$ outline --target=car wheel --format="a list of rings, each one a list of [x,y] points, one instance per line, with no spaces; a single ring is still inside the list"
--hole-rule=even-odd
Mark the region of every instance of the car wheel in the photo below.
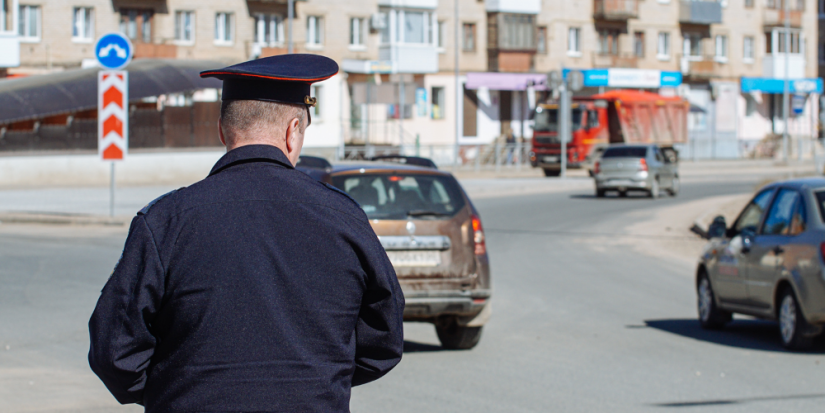
[[[472,349],[477,345],[481,337],[483,327],[474,327],[460,326],[455,319],[451,319],[443,323],[437,323],[435,327],[439,339],[442,345],[445,349],[460,350]]]
[[[672,181],[672,183],[671,187],[668,191],[670,195],[674,197],[678,195],[680,188],[680,182],[678,177],[674,177]]]
[[[596,196],[597,198],[601,198],[605,197],[606,191],[602,189],[596,189]]]
[[[652,199],[657,199],[659,196],[659,187],[658,178],[654,178],[653,182],[652,182],[650,191],[649,191],[651,200]]]
[[[561,172],[561,170],[551,169],[543,169],[543,170],[545,177],[556,177],[560,176]]]
[[[784,346],[789,349],[798,350],[809,348],[813,342],[813,337],[806,337],[803,335],[807,323],[802,313],[792,289],[786,288],[780,297],[780,305],[778,317],[779,319],[780,335]]]
[[[732,320],[732,313],[719,309],[714,298],[714,293],[711,284],[707,275],[703,274],[700,279],[697,289],[697,302],[699,321],[702,328],[707,329],[719,329]]]

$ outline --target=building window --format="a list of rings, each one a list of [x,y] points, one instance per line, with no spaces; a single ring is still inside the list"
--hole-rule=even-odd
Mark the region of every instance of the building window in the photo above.
[[[403,14],[404,27],[403,31],[404,37],[404,43],[424,44],[428,42],[425,35],[428,31],[427,18],[429,14],[421,12],[413,12],[405,11]]]
[[[522,14],[500,13],[496,22],[497,24],[496,30],[498,34],[497,44],[500,49],[511,50],[536,50],[536,35],[535,16]]]
[[[696,33],[685,33],[684,36],[683,50],[683,54],[687,57],[696,59],[700,59],[702,56],[702,39],[700,34]]]
[[[214,40],[215,44],[220,44],[227,45],[232,44],[234,37],[233,35],[234,31],[234,14],[226,12],[217,12],[215,18],[215,25]]]
[[[183,43],[194,43],[194,27],[195,15],[193,11],[177,11],[175,14],[175,41]]]
[[[573,56],[581,56],[581,46],[580,41],[581,29],[577,27],[571,27],[568,31],[568,49],[567,54]]]
[[[257,14],[255,17],[254,38],[256,44],[266,47],[272,47],[283,43],[283,21],[282,17],[278,15],[262,14]]]
[[[313,85],[310,92],[312,97],[316,98],[316,105],[312,109],[313,121],[322,119],[322,113],[323,91],[323,85]]]
[[[744,36],[743,41],[743,60],[745,63],[749,63],[753,62],[754,58],[754,36]]]
[[[619,55],[618,44],[619,31],[614,29],[602,29],[598,31],[598,50],[599,54],[606,55]]]
[[[432,115],[432,119],[445,119],[444,109],[445,111],[445,93],[443,87],[432,87],[431,91]]]
[[[666,60],[670,59],[670,34],[667,32],[658,32],[657,51],[657,58],[660,60]]]
[[[799,54],[801,50],[801,45],[800,32],[790,32],[790,54]],[[783,31],[778,31],[778,30],[773,32],[777,34],[777,45],[776,49],[777,49],[779,53],[786,53],[786,34],[783,29]]]
[[[361,18],[350,18],[350,46],[357,48],[365,48],[366,28],[365,19]]]
[[[638,32],[634,32],[634,56],[642,59],[645,55],[645,41],[644,32],[636,31]]]
[[[819,17],[820,19],[824,17],[825,17],[825,0],[818,0],[818,11]]]
[[[753,8],[754,6],[754,0],[744,0],[744,4],[745,8]]]
[[[547,26],[538,26],[537,29],[536,51],[541,54],[545,54],[548,52],[547,43]]]
[[[476,43],[475,38],[476,40],[475,33],[476,25],[473,23],[464,23],[462,26],[462,51],[467,52],[471,52],[475,51]]]
[[[818,59],[820,64],[825,64],[825,43],[819,43],[819,54]]]
[[[437,46],[440,50],[445,48],[446,22],[442,20],[437,22]]]
[[[80,42],[91,42],[94,37],[93,30],[94,32],[94,27],[93,8],[85,7],[78,7],[73,9],[73,33],[72,40]]]
[[[152,27],[153,11],[149,10],[133,9],[120,9],[120,32],[130,39],[134,42],[150,43],[152,39]]]
[[[20,5],[19,8],[18,34],[23,42],[36,42],[40,41],[41,26],[41,11],[40,6]]]
[[[307,16],[307,44],[310,46],[319,46],[323,45],[324,38],[323,37],[324,33],[323,26],[323,18],[318,16]]]
[[[715,35],[715,54],[714,56],[716,61],[721,62],[727,62],[727,35]]]

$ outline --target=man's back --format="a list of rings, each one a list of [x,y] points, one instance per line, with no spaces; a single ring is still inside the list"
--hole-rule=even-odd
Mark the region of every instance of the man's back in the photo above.
[[[234,150],[220,161],[208,179],[162,198],[135,219],[124,256],[106,287],[90,324],[93,332],[90,362],[102,379],[107,373],[102,357],[122,358],[128,371],[136,373],[144,363],[145,392],[126,392],[120,402],[140,394],[148,412],[175,411],[348,411],[350,386],[371,381],[388,372],[400,359],[403,298],[392,268],[362,211],[352,200],[291,168],[277,148],[255,145]],[[138,342],[116,348],[101,342],[96,349],[94,329],[107,334],[118,329],[117,318],[105,309],[121,307],[127,320],[121,332],[123,343]],[[128,253],[130,241],[143,245],[133,257]],[[136,317],[148,327],[141,332]]]

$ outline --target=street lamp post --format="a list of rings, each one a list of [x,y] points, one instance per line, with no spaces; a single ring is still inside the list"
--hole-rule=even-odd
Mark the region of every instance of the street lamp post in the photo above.
[[[783,99],[783,159],[786,163],[789,159],[788,150],[789,152],[789,132],[788,134],[789,108],[790,103],[789,100],[790,85],[789,80],[789,59],[791,42],[790,41],[790,0],[784,0],[784,7],[785,14],[784,19],[784,29],[785,34],[784,39],[784,76]]]
[[[461,132],[461,126],[459,120],[459,111],[461,95],[459,73],[459,0],[455,0],[454,9],[454,22],[455,26],[454,31],[454,63],[455,91],[456,97],[455,101],[456,105],[455,118],[455,132],[454,155],[454,167],[458,167],[459,161],[459,139]]]
[[[288,0],[288,53],[291,54],[294,52],[293,39],[293,33],[292,26],[293,28],[294,5],[294,0]]]

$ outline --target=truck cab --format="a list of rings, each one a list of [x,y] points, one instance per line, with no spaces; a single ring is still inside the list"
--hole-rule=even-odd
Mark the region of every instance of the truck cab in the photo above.
[[[581,168],[586,161],[594,146],[608,144],[607,119],[607,111],[593,100],[581,100],[573,102],[571,109],[571,126],[572,140],[566,144],[567,167],[572,168]],[[534,113],[534,121],[532,147],[529,156],[532,166],[543,169],[545,176],[559,176],[561,169],[561,144],[559,136],[559,105],[555,103],[545,103],[537,106]]]

